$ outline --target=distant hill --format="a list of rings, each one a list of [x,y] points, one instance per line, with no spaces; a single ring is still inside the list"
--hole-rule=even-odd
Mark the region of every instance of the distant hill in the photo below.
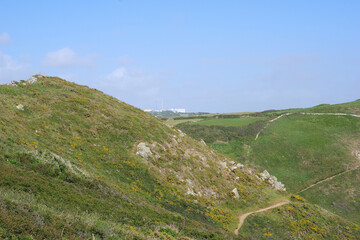
[[[209,114],[211,113],[203,112],[185,112],[187,113],[176,112],[168,110],[163,110],[165,111],[149,111],[149,113],[159,118],[165,118],[182,117],[187,117],[191,116],[204,115]]]
[[[36,75],[29,81],[0,86],[0,239],[7,239],[245,239],[265,239],[271,236],[280,239],[305,237],[321,239],[338,238],[356,239],[360,237],[359,226],[345,219],[309,203],[304,199],[288,192],[274,189],[274,177],[264,177],[249,167],[216,152],[202,142],[194,140],[176,128],[171,128],[155,117],[97,90],[75,84],[56,77]],[[252,215],[240,230],[238,235],[234,234],[240,214],[259,209],[284,200],[292,202],[257,215]]]
[[[309,200],[310,202],[315,203],[358,224],[360,224],[360,143],[360,100],[347,103],[330,105],[322,104],[311,108],[301,109],[273,110],[231,119],[206,119],[191,123],[183,123],[176,126],[195,138],[202,139],[218,151],[236,160],[244,162],[260,171],[267,170],[274,175],[287,186],[290,192],[297,193]]]

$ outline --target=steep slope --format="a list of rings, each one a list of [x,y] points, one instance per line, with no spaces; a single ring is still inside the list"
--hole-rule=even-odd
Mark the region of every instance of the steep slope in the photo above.
[[[38,75],[30,81],[0,86],[0,102],[2,111],[0,115],[1,130],[0,139],[0,238],[16,236],[53,239],[64,237],[72,239],[107,238],[121,239],[130,238],[143,239],[159,238],[171,235],[178,238],[187,236],[199,239],[230,239],[235,237],[228,224],[237,224],[230,208],[240,209],[249,206],[261,205],[281,194],[276,192],[246,169],[240,169],[235,163],[220,155],[201,143],[190,138],[181,132],[168,127],[154,117],[96,90],[74,84],[55,77],[46,77]],[[239,189],[239,200],[234,197],[233,189]]]

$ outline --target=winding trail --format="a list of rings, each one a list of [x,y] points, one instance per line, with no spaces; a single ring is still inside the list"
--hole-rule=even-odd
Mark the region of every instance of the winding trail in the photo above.
[[[280,202],[265,208],[250,212],[242,214],[239,217],[239,223],[237,229],[234,231],[235,235],[238,235],[239,230],[242,226],[246,218],[250,215],[256,213],[267,211],[272,209],[275,208],[279,207],[283,205],[291,203],[290,202],[290,200],[285,200],[281,202]]]
[[[263,131],[273,122],[281,118],[281,117],[295,114],[310,115],[322,115],[343,116],[351,116],[360,118],[360,115],[341,113],[312,113],[299,112],[295,113],[287,113],[280,115],[277,117],[273,119],[269,120],[269,121],[257,134],[254,140],[256,141],[261,133]],[[236,228],[234,232],[236,236],[237,235],[245,220],[249,215],[256,213],[258,213],[270,210],[281,206],[290,203],[290,200],[285,200],[283,201],[265,208],[250,212],[242,214],[239,217],[239,223],[237,229]],[[360,165],[357,165],[357,166],[334,175],[327,178],[319,181],[303,189],[296,193],[300,193],[309,189],[317,185],[330,180],[336,177],[347,173],[356,170],[360,168]]]
[[[296,193],[300,193],[305,191],[317,185],[330,180],[336,177],[347,173],[358,169],[360,168],[360,165],[358,165],[352,168],[339,173],[324,179],[317,182],[303,189]]]
[[[287,116],[295,114],[310,115],[320,116],[322,115],[341,116],[351,116],[355,117],[360,118],[360,115],[344,113],[315,113],[301,112],[298,112],[294,113],[287,113],[280,115],[277,117],[273,119],[269,120],[269,121],[257,134],[255,138],[255,142],[257,140],[262,131],[266,129],[270,124],[271,123],[279,119],[284,116]],[[330,180],[336,177],[347,173],[348,172],[353,171],[360,168],[360,165],[357,165],[357,166],[334,175],[314,183],[307,187],[303,189],[296,193],[300,193],[305,191],[317,185]],[[360,160],[360,157],[357,158]]]

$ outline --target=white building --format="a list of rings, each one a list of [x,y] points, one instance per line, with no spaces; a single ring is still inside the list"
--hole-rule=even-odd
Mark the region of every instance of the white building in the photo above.
[[[169,110],[172,111],[175,113],[184,113],[187,111],[183,108],[173,108]]]

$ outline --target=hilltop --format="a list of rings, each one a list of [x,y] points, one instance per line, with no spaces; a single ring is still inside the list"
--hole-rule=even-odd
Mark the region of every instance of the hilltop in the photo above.
[[[99,91],[54,77],[36,75],[29,80],[0,86],[0,103],[2,111],[0,115],[0,237],[6,239],[193,239],[254,239],[266,238],[270,235],[276,238],[295,237],[299,236],[325,238],[329,237],[354,239],[360,236],[359,226],[309,203],[305,199],[282,190],[276,190],[269,178],[262,179],[256,171],[237,159],[233,160],[218,153],[203,142],[195,140],[176,128],[167,125],[153,116]],[[233,234],[240,214],[269,206],[284,199],[292,201],[285,205],[249,218],[237,235]]]

